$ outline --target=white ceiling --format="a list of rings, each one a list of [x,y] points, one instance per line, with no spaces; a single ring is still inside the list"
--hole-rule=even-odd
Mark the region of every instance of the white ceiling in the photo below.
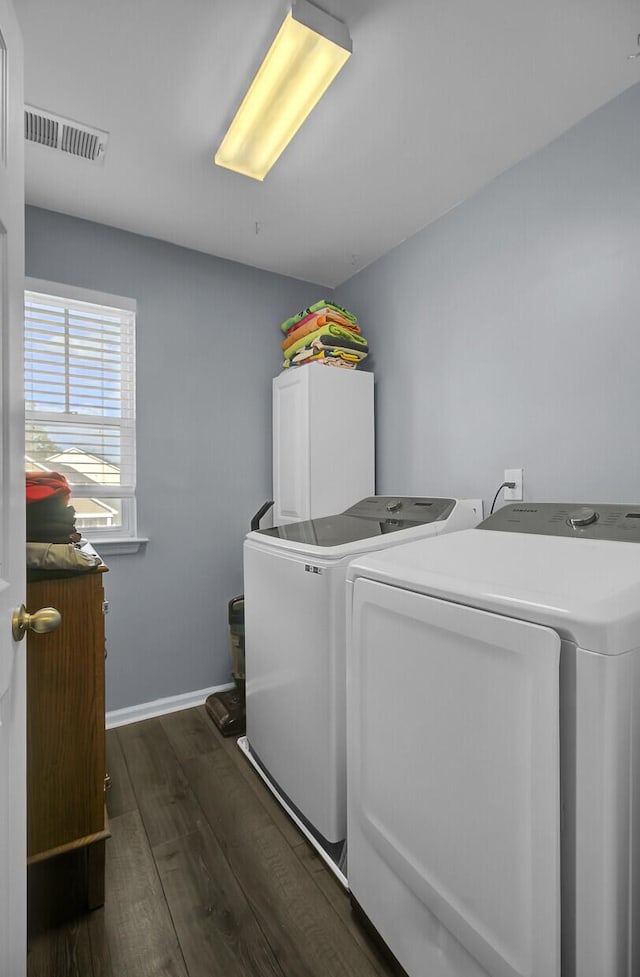
[[[27,103],[111,133],[105,166],[97,166],[31,143],[26,145],[26,197],[30,204],[114,226],[333,288],[435,219],[640,79],[640,58],[630,61],[640,30],[639,0],[319,0],[319,5],[347,23],[353,40],[353,57],[262,184],[214,166],[213,154],[283,14],[282,0],[15,0],[25,39],[25,96]]]

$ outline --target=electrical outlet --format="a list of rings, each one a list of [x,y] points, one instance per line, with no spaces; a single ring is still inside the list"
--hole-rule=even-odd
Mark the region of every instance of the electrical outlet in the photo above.
[[[505,501],[523,501],[523,468],[516,469],[505,469],[504,474],[504,481],[514,482],[515,486],[513,489],[505,488],[503,497]]]

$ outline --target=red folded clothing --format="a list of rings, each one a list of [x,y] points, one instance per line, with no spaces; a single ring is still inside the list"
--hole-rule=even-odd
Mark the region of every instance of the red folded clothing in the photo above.
[[[53,472],[26,472],[26,504],[37,502],[59,495],[63,497],[66,505],[71,494],[69,485],[64,475]]]

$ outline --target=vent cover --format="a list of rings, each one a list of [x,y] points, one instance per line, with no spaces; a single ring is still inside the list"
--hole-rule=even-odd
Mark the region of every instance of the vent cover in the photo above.
[[[75,122],[30,106],[25,106],[25,139],[101,165],[104,161],[109,136],[107,132]]]

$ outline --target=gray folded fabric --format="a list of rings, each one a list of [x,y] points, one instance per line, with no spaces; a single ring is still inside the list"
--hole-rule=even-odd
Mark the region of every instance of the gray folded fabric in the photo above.
[[[52,543],[26,542],[26,563],[28,569],[39,569],[88,570],[98,566],[101,562],[100,557],[91,555],[84,552],[71,543]]]

